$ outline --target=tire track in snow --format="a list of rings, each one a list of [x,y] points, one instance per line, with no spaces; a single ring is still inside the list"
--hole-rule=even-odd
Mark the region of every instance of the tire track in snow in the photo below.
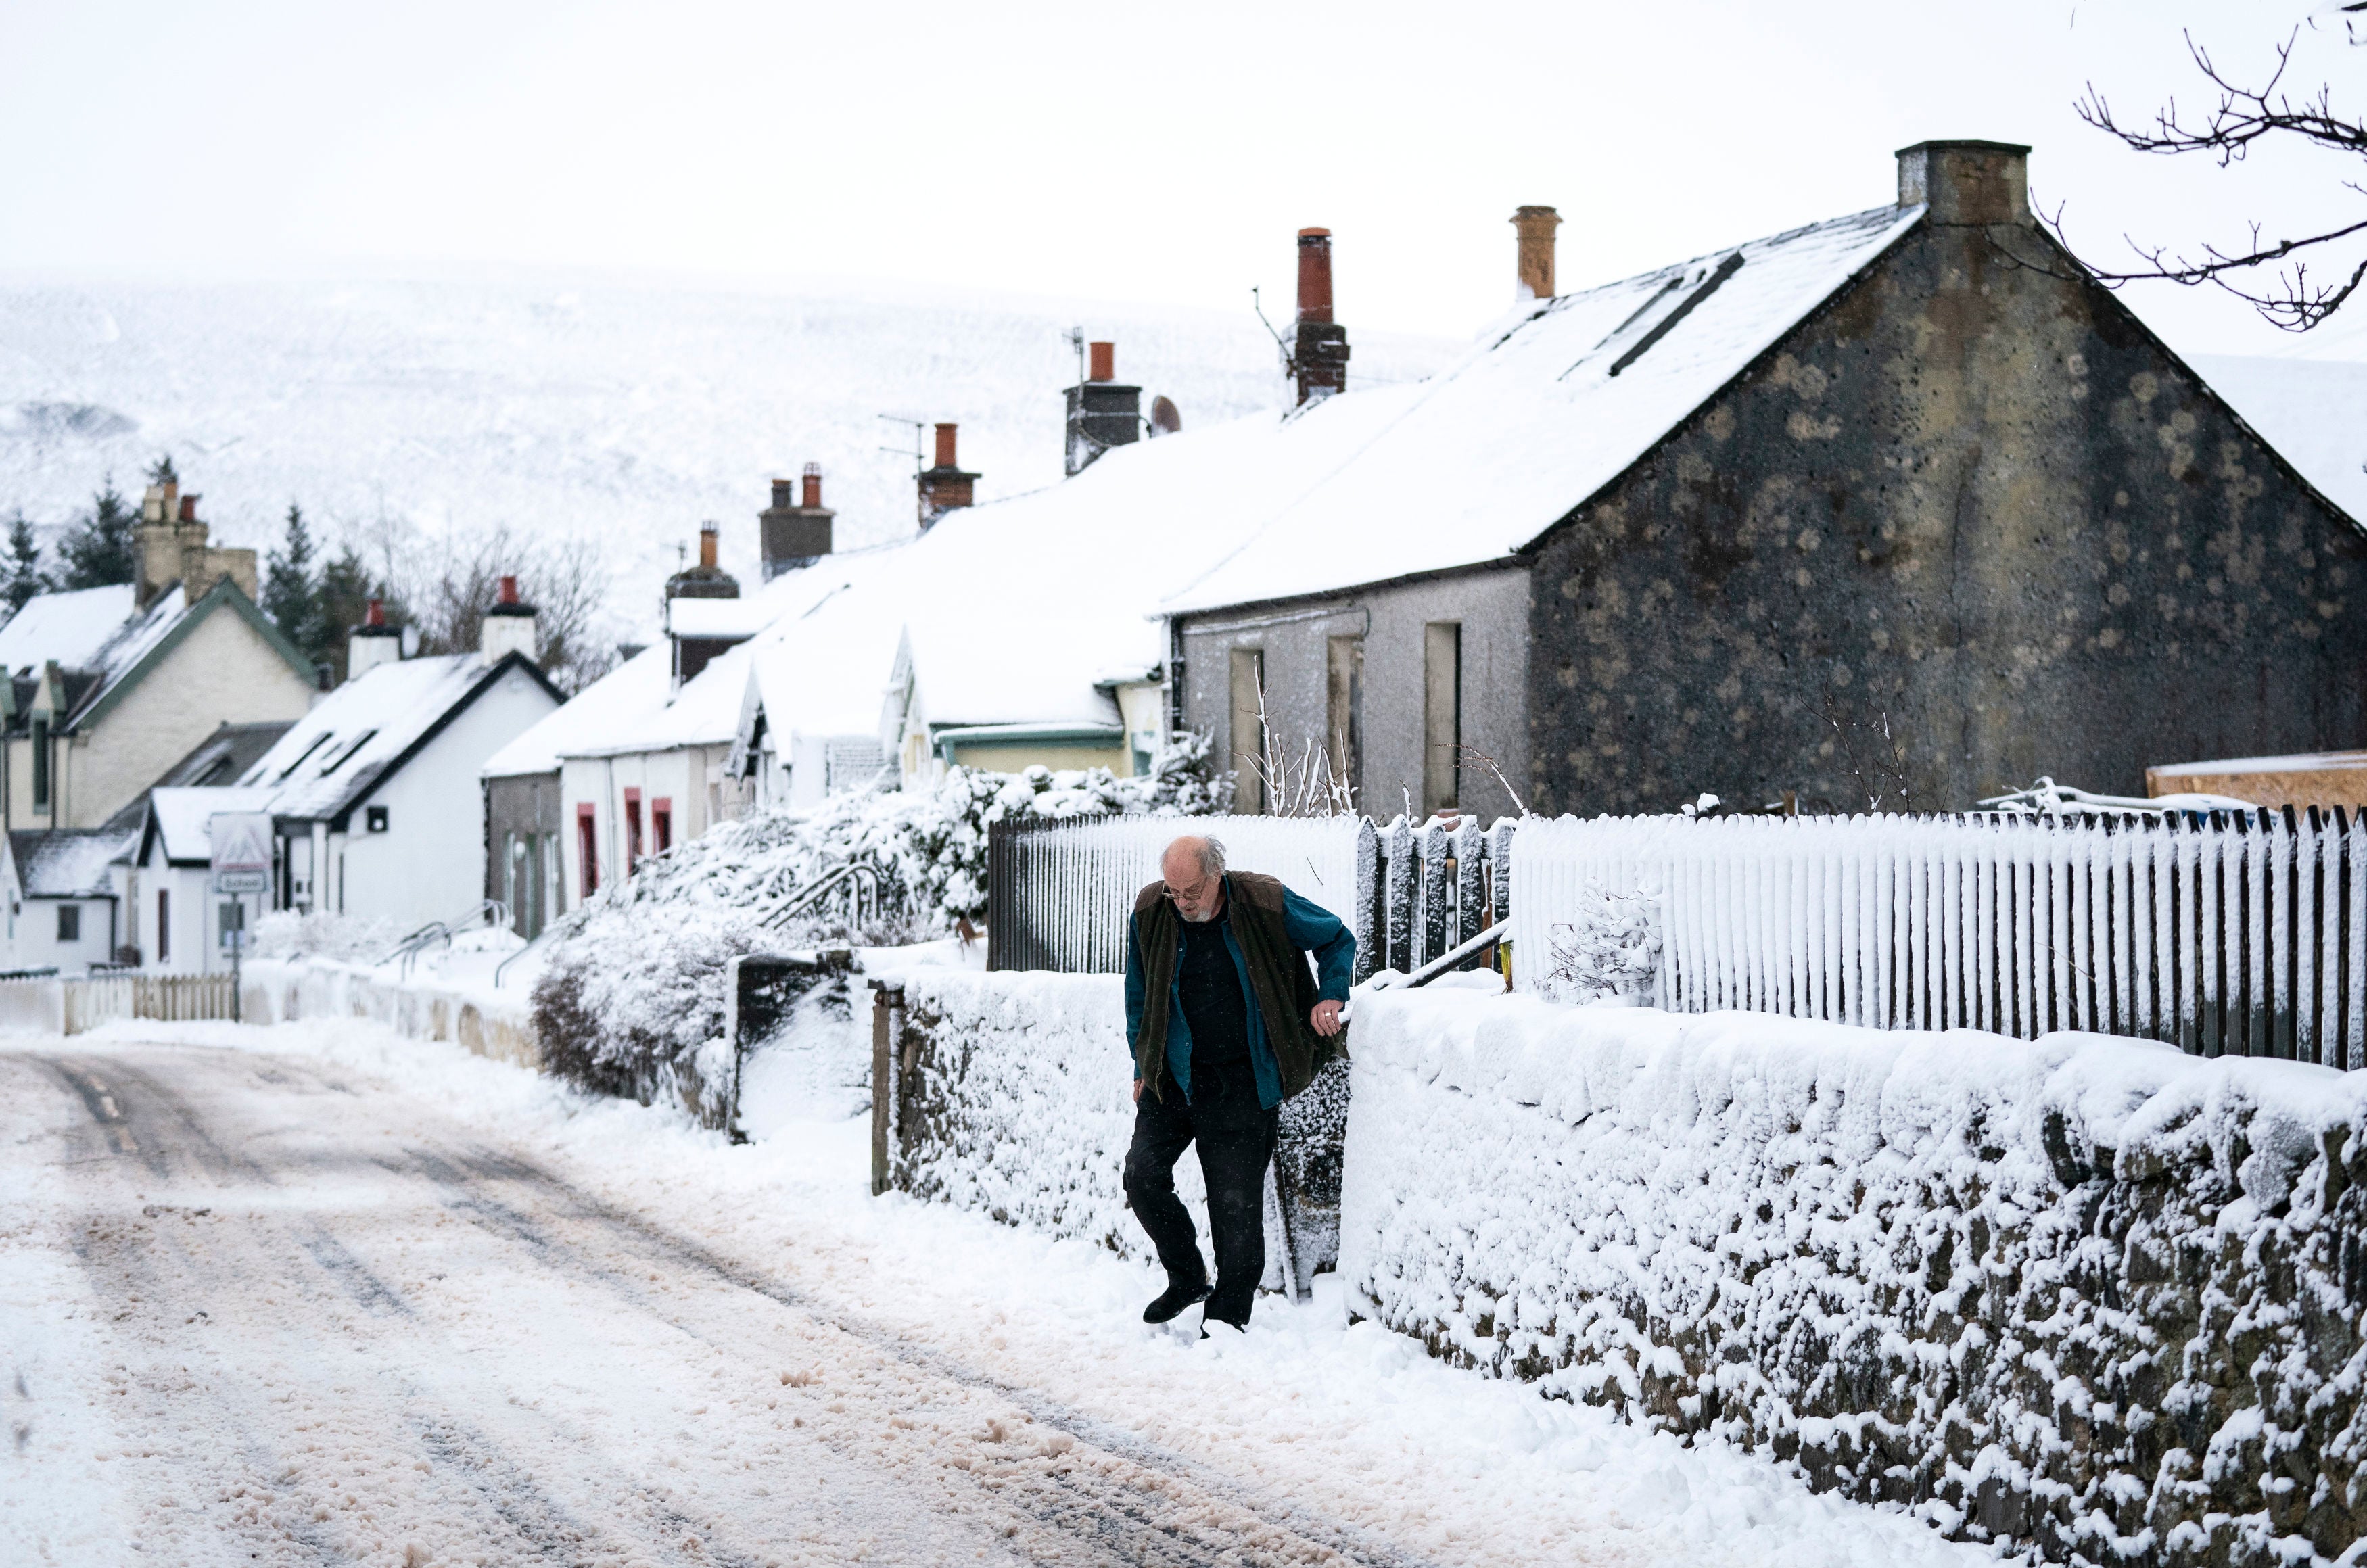
[[[685,1555],[663,1542],[629,1540],[585,1522],[533,1485],[529,1474],[484,1433],[447,1412],[430,1416],[419,1410],[425,1392],[387,1367],[368,1369],[394,1398],[390,1422],[411,1434],[425,1453],[469,1479],[462,1503],[483,1510],[478,1527],[467,1532],[477,1545],[505,1545],[504,1560],[643,1562],[653,1549],[663,1561],[754,1568],[758,1560],[735,1551],[709,1550]],[[218,1186],[243,1179],[278,1187],[276,1174],[256,1161],[224,1150],[182,1097],[125,1063],[46,1059],[42,1062],[77,1093],[114,1155],[137,1155],[149,1174],[171,1179],[176,1164]],[[199,1259],[147,1222],[211,1213],[150,1203],[107,1231],[86,1222],[80,1251],[88,1272],[119,1301],[134,1304],[118,1321],[204,1285],[207,1272],[220,1272],[220,1258]],[[283,1253],[306,1257],[331,1285],[373,1317],[412,1317],[410,1306],[333,1235],[317,1224],[285,1227]],[[300,1463],[261,1436],[274,1420],[251,1399],[213,1388],[210,1404],[237,1436],[232,1448],[249,1482],[221,1481],[222,1502],[256,1492],[255,1480],[286,1490]],[[249,1560],[284,1561],[283,1540],[311,1563],[338,1564],[367,1561],[330,1538],[322,1513],[273,1519],[285,1537],[255,1533],[265,1521],[239,1507],[231,1524],[245,1537]],[[674,1508],[651,1510],[676,1543],[688,1535],[712,1541],[718,1532]],[[176,1409],[156,1411],[152,1425],[187,1423],[186,1389]],[[176,1255],[187,1280],[166,1277],[166,1254]],[[251,1253],[272,1251],[236,1233]],[[630,1490],[631,1481],[617,1474],[611,1486]],[[236,1276],[250,1280],[261,1270],[250,1268]]]
[[[648,1308],[663,1311],[621,1272],[550,1234],[524,1211],[483,1193],[481,1182],[512,1182],[573,1211],[572,1217],[629,1239],[646,1259],[692,1270],[828,1325],[883,1357],[1012,1404],[1044,1426],[1146,1472],[1207,1495],[1206,1500],[1175,1497],[1168,1488],[1116,1483],[1080,1466],[1047,1476],[1058,1495],[1033,1510],[1040,1522],[1147,1562],[1214,1564],[1242,1549],[1241,1534],[1263,1539],[1277,1561],[1337,1560],[1380,1568],[1423,1568],[1419,1560],[1282,1500],[1261,1496],[1217,1471],[1160,1448],[1127,1430],[980,1371],[942,1352],[851,1316],[687,1237],[598,1201],[513,1155],[481,1147],[443,1152],[413,1146],[407,1151],[413,1168],[453,1193],[447,1206],[552,1263],[585,1274]],[[1204,1527],[1186,1518],[1209,1502],[1246,1516],[1222,1539],[1195,1540]]]

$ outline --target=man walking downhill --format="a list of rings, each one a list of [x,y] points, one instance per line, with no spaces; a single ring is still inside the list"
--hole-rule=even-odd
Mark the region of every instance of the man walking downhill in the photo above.
[[[1146,1323],[1165,1323],[1205,1299],[1203,1337],[1213,1324],[1245,1332],[1264,1264],[1263,1191],[1283,1100],[1301,1092],[1331,1054],[1353,974],[1355,940],[1337,918],[1264,874],[1227,871],[1224,846],[1213,838],[1186,835],[1167,845],[1161,859],[1162,880],[1142,889],[1130,920],[1126,995],[1138,1120],[1123,1178],[1128,1200],[1167,1272],[1168,1288],[1144,1310]],[[1213,1292],[1191,1216],[1175,1194],[1172,1169],[1187,1145],[1198,1143],[1217,1269]],[[1311,953],[1320,978],[1308,973]]]

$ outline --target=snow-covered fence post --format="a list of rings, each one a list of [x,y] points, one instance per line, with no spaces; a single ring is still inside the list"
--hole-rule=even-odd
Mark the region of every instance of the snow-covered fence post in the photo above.
[[[1354,846],[1356,891],[1353,919],[1350,923],[1357,943],[1354,980],[1360,983],[1381,966],[1378,945],[1387,929],[1386,890],[1382,874],[1382,854],[1377,829],[1368,818],[1359,819]]]
[[[1452,837],[1452,852],[1455,871],[1455,919],[1448,945],[1459,945],[1476,936],[1486,927],[1485,908],[1486,872],[1483,860],[1485,840],[1477,818],[1466,815],[1458,823]],[[1463,966],[1476,969],[1483,965],[1484,956],[1476,953]]]
[[[903,1009],[903,987],[875,979],[870,984],[874,992],[872,1096],[871,1192],[876,1198],[889,1191],[891,1179],[891,1137],[896,1126],[897,1077],[895,1037]]]
[[[1409,974],[1419,965],[1414,954],[1414,906],[1416,899],[1416,856],[1414,830],[1405,815],[1394,818],[1387,829],[1386,959],[1382,966]]]

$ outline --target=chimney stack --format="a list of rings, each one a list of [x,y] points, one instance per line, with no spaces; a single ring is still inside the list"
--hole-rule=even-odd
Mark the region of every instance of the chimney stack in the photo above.
[[[1112,446],[1132,443],[1140,438],[1140,387],[1115,384],[1114,343],[1097,342],[1089,344],[1090,367],[1086,381],[1066,389],[1066,474],[1073,478]]]
[[[2030,225],[2033,221],[2027,197],[2027,146],[1980,141],[1930,141],[1902,149],[1897,152],[1898,206],[1929,205],[1928,221],[1942,226]]]
[[[1555,207],[1526,205],[1519,207],[1511,220],[1517,231],[1516,300],[1550,299],[1556,295],[1556,229],[1561,222]]]
[[[503,575],[496,604],[488,609],[481,626],[480,654],[489,664],[515,651],[530,662],[538,656],[538,615],[534,607],[520,601],[515,575]]]
[[[364,622],[350,631],[346,679],[358,679],[379,665],[399,661],[402,657],[402,630],[387,624],[382,600],[373,597],[368,601]]]
[[[973,502],[973,488],[978,473],[959,469],[956,457],[957,423],[940,422],[934,425],[935,464],[918,477],[920,524],[923,533],[947,511],[969,507]]]
[[[810,462],[803,467],[801,502],[796,493],[799,487],[785,478],[773,480],[773,505],[760,514],[760,549],[764,580],[769,581],[784,572],[811,564],[832,551],[832,512],[822,505],[822,473],[820,464]]]
[[[1343,391],[1350,351],[1344,329],[1334,322],[1330,230],[1317,227],[1302,229],[1298,234],[1298,308],[1292,351],[1297,400],[1301,405]]]
[[[667,580],[663,596],[669,602],[679,597],[736,599],[741,595],[738,581],[719,565],[719,525],[709,520],[701,524],[698,564],[685,567]]]

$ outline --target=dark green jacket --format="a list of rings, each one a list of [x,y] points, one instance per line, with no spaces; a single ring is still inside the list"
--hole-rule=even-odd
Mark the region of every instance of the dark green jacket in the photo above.
[[[1298,1093],[1343,1044],[1344,1034],[1328,1039],[1314,1034],[1308,1015],[1319,1000],[1345,1000],[1353,976],[1355,940],[1334,915],[1285,888],[1278,879],[1252,873],[1226,874],[1227,942],[1244,987],[1252,1066],[1262,1103],[1269,1109]],[[1189,1100],[1191,1038],[1181,1007],[1178,976],[1183,920],[1159,882],[1143,888],[1130,920],[1126,998],[1137,1076],[1155,1097],[1160,1094],[1161,1057]],[[1308,970],[1310,952],[1321,969],[1319,980]]]

